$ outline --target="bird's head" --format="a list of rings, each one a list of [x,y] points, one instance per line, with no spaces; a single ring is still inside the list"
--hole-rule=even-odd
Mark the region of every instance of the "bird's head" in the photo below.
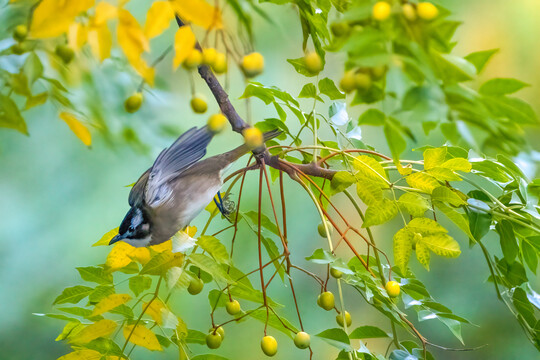
[[[143,247],[148,245],[151,239],[151,227],[146,213],[140,208],[133,207],[128,211],[119,228],[119,234],[114,237],[109,243],[109,245],[113,244],[119,241],[124,241],[135,247]]]

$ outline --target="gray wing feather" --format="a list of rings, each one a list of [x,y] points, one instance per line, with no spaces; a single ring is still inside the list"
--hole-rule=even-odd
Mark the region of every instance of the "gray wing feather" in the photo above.
[[[149,170],[145,171],[134,185],[131,190],[128,198],[128,202],[131,207],[139,207],[143,205],[144,201],[144,196],[149,175],[151,169],[147,169]]]
[[[182,135],[169,147],[161,152],[154,163],[149,173],[144,200],[150,206],[156,203],[168,196],[171,191],[167,183],[178,176],[184,171],[201,159],[206,153],[206,149],[214,134],[205,127],[199,129],[195,128],[190,129]]]

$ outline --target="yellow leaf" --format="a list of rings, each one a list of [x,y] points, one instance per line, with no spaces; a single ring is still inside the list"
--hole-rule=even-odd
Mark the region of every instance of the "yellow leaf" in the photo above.
[[[439,148],[434,148],[426,149],[423,154],[424,160],[424,168],[427,170],[433,168],[442,164],[445,160],[447,152],[447,147],[441,147]]]
[[[68,33],[68,44],[72,49],[78,50],[86,43],[88,34],[88,29],[85,25],[78,23],[73,23],[69,26]]]
[[[102,356],[98,351],[93,350],[89,350],[85,349],[87,350],[78,350],[65,355],[57,359],[58,360],[100,360]]]
[[[69,342],[75,344],[85,344],[91,341],[100,337],[106,337],[113,333],[117,325],[115,321],[104,319],[87,326],[73,337],[69,337]]]
[[[165,251],[172,252],[172,241],[170,240],[169,240],[157,245],[153,245],[149,247],[151,249],[156,252],[163,252]]]
[[[138,324],[134,329],[134,325],[126,325],[123,330],[124,337],[127,339],[129,338],[129,342],[139,346],[144,347],[150,350],[157,350],[161,351],[162,348],[153,332],[142,325]]]
[[[95,9],[95,14],[92,20],[92,26],[98,27],[105,24],[109,20],[115,18],[117,15],[117,8],[109,3],[104,1],[100,1],[102,2],[98,3]]]
[[[95,0],[79,0],[75,1],[61,0],[42,0],[34,10],[30,30],[30,36],[37,38],[46,38],[59,36],[68,31],[70,24],[74,21],[76,16],[80,13],[87,10],[94,5]]]
[[[105,264],[110,271],[115,271],[124,267],[131,263],[133,260],[146,263],[150,257],[149,249],[145,247],[137,248],[125,242],[119,241],[113,248],[107,257]]]
[[[209,4],[204,0],[171,0],[173,8],[182,20],[202,27],[206,29],[220,29],[223,27],[221,15],[219,9]]]
[[[169,1],[155,1],[150,8],[147,13],[146,18],[146,22],[144,28],[144,33],[148,39],[150,39],[159,35],[169,27],[171,21],[174,17],[174,12]]]
[[[87,127],[80,122],[75,116],[71,114],[66,112],[62,112],[59,116],[62,120],[64,120],[75,135],[87,146],[91,146],[91,135]]]
[[[175,56],[173,60],[173,69],[175,69],[184,61],[191,51],[193,51],[196,41],[195,35],[189,26],[181,26],[177,31],[175,37],[174,47],[175,51]]]
[[[185,232],[191,237],[194,237],[197,231],[197,227],[193,226],[189,226],[185,228]]]
[[[100,301],[94,308],[91,315],[92,316],[100,315],[113,309],[120,305],[124,304],[130,300],[131,296],[127,294],[111,294],[105,298]]]
[[[139,248],[135,248],[129,256],[134,260],[144,265],[145,264],[150,260],[150,254],[149,250],[145,247],[141,247]]]
[[[146,308],[146,313],[150,316],[151,316],[154,321],[160,325],[162,324],[162,309],[166,308],[165,307],[165,304],[158,299],[155,299],[155,300],[151,302],[147,309],[147,307],[148,303],[146,301],[143,305],[143,309]]]
[[[410,175],[406,177],[407,183],[412,187],[423,191],[426,193],[431,194],[434,189],[441,184],[432,176],[426,173],[422,172],[418,172]]]
[[[88,42],[95,57],[97,57],[101,62],[105,59],[110,57],[110,55],[112,44],[112,36],[110,31],[106,24],[101,25],[103,26],[96,27],[91,29],[88,34]]]
[[[118,227],[109,231],[103,235],[101,239],[92,245],[92,246],[96,246],[109,245],[109,243],[112,239],[112,238],[118,234],[119,229]]]

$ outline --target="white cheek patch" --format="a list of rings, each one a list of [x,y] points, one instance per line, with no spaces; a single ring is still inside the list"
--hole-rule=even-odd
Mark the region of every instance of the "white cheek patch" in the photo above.
[[[135,247],[144,247],[148,246],[151,240],[151,236],[149,234],[147,237],[140,239],[132,239],[126,238],[121,241],[123,241]]]

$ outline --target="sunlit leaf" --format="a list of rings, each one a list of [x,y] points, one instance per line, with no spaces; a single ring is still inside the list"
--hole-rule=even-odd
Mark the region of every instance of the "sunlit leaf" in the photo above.
[[[70,25],[74,20],[76,16],[82,12],[87,10],[94,5],[95,0],[63,1],[65,0],[41,0],[38,4],[33,13],[30,29],[31,36],[35,38],[44,38],[55,37],[67,32]]]
[[[404,271],[407,269],[412,250],[413,241],[414,233],[407,228],[403,228],[396,233],[393,238],[393,247],[394,261],[395,265],[399,267]]]
[[[109,231],[103,235],[101,239],[92,245],[92,246],[96,246],[109,245],[109,243],[112,239],[112,238],[118,234],[119,227],[118,229],[118,227]]]
[[[435,234],[422,237],[422,243],[428,248],[436,254],[440,256],[452,258],[458,257],[461,253],[459,245],[452,237],[447,234],[441,233]]]
[[[102,357],[101,353],[94,350],[85,349],[83,350],[77,350],[63,356],[57,359],[58,360],[100,360]]]
[[[406,177],[407,183],[412,187],[423,191],[429,194],[437,187],[441,184],[432,176],[426,173],[422,172],[418,172],[410,175]]]
[[[364,224],[363,222],[362,227],[370,227],[370,226],[383,224],[391,220],[397,215],[398,211],[398,207],[395,202],[388,199],[383,199],[381,202],[377,203],[370,204],[366,210]]]
[[[148,39],[154,38],[162,33],[169,27],[171,22],[174,18],[174,12],[170,1],[156,1],[152,3],[152,4],[146,15],[146,21],[144,27],[144,33]]]
[[[68,337],[69,342],[75,344],[85,344],[91,341],[100,337],[106,337],[113,333],[117,326],[116,322],[110,320],[104,319],[96,322],[92,324],[87,326],[79,332],[73,337]]]
[[[426,149],[423,154],[424,160],[424,168],[427,170],[439,166],[444,162],[446,157],[447,151],[446,147],[442,147],[438,148],[434,148]]]
[[[404,211],[405,211],[414,217],[422,217],[429,207],[429,203],[424,197],[419,194],[411,192],[412,193],[403,193],[398,200],[397,205]]]
[[[109,311],[115,308],[120,305],[124,304],[130,300],[131,296],[127,294],[111,294],[105,298],[100,301],[94,308],[92,315],[93,316],[99,315]]]
[[[190,27],[186,25],[179,28],[176,33],[175,36],[174,46],[175,54],[173,61],[173,69],[176,69],[187,57],[194,48],[196,43],[196,39],[194,34]]]
[[[88,42],[93,53],[95,57],[102,61],[110,57],[111,50],[112,44],[112,36],[110,31],[106,24],[95,28],[90,29],[88,33]]]
[[[59,115],[60,118],[66,122],[69,127],[78,138],[82,141],[85,146],[90,146],[92,141],[90,132],[86,126],[82,123],[72,114],[65,112],[61,112]]]
[[[419,241],[418,243],[417,241],[415,252],[416,250],[416,256],[419,263],[423,265],[427,270],[429,270],[430,256],[429,250],[427,246],[421,241]]]
[[[154,351],[161,351],[163,350],[155,334],[150,330],[141,324],[137,324],[137,326],[131,325],[125,325],[123,331],[124,337],[134,344]]]
[[[202,27],[206,29],[220,29],[223,27],[221,15],[219,9],[214,7],[204,0],[170,0],[175,11],[182,20]]]
[[[143,292],[147,290],[151,287],[152,281],[152,279],[148,276],[140,275],[136,275],[138,276],[134,276],[129,279],[129,287],[131,291],[136,295],[134,296],[138,296]]]

